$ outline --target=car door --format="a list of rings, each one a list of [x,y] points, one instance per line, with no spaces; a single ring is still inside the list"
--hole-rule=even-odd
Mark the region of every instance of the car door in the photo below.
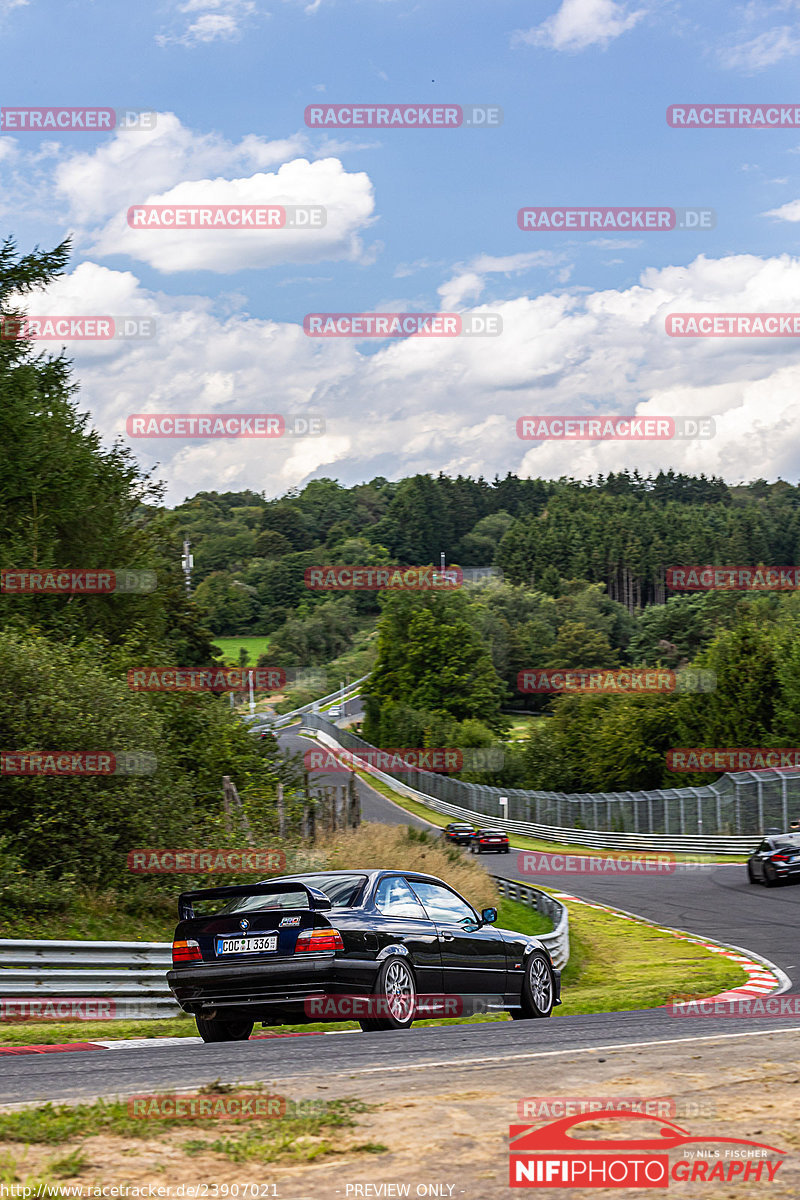
[[[487,1003],[501,1006],[506,989],[506,945],[501,933],[489,924],[469,932],[464,922],[476,923],[479,919],[473,908],[457,893],[444,884],[407,875],[406,878],[437,928],[441,948],[444,989],[446,993],[461,996],[481,996]]]
[[[435,922],[431,919],[403,876],[382,876],[376,888],[373,904],[376,911],[375,930],[378,936],[379,947],[378,958],[384,958],[400,949],[401,954],[407,952],[414,968],[419,993],[440,995],[443,991],[442,958],[439,936]]]
[[[759,878],[763,878],[763,868],[765,860],[768,859],[772,852],[772,842],[766,839],[757,847],[752,860],[752,866],[754,874]]]

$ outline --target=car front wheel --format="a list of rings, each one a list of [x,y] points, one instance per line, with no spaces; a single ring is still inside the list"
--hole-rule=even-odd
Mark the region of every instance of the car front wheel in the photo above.
[[[511,1010],[512,1019],[533,1019],[551,1017],[554,1003],[554,981],[550,965],[544,954],[538,951],[533,951],[528,960],[521,992],[521,1008]]]
[[[249,1040],[254,1024],[252,1020],[241,1019],[225,1020],[217,1018],[204,1018],[196,1016],[197,1030],[205,1043]]]
[[[414,976],[411,968],[400,955],[394,955],[384,962],[379,971],[373,993],[379,1015],[359,1020],[362,1031],[368,1032],[407,1029],[411,1027],[415,1016],[417,995]]]

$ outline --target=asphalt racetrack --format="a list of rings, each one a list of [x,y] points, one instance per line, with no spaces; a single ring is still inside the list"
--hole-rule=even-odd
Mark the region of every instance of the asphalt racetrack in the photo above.
[[[664,1009],[556,1017],[549,1021],[422,1027],[395,1033],[338,1033],[255,1039],[248,1042],[203,1045],[183,1039],[167,1045],[142,1043],[122,1049],[3,1057],[0,1075],[0,1103],[6,1105],[48,1100],[72,1100],[167,1090],[189,1091],[215,1080],[232,1083],[307,1079],[310,1086],[322,1077],[363,1082],[388,1072],[407,1073],[409,1085],[434,1068],[440,1075],[470,1067],[529,1063],[556,1070],[559,1059],[593,1055],[605,1048],[693,1045],[700,1050],[704,1042],[719,1039],[735,1053],[736,1041],[775,1032],[786,1034],[800,1031],[800,1019],[771,1018],[673,1017]],[[659,876],[538,875],[532,882],[630,911],[671,927],[697,932],[765,957],[787,974],[794,991],[800,991],[800,961],[797,932],[800,909],[800,885],[769,889],[748,885],[744,865],[710,865]],[[427,827],[425,821],[409,815],[358,781],[364,820]],[[508,856],[486,856],[480,860],[497,875],[519,878],[514,851]],[[279,740],[287,753],[302,752],[314,743],[287,732]],[[341,774],[317,777],[319,784],[342,784]]]

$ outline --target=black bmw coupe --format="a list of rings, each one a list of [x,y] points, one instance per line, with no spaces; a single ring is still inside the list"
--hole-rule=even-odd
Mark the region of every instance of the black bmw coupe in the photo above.
[[[549,1017],[560,1000],[560,977],[543,942],[534,937],[496,927],[497,909],[488,908],[479,913],[461,896],[437,877],[399,870],[371,869],[293,875],[251,885],[222,887],[181,894],[168,984],[182,1008],[195,1016],[200,1035],[208,1042],[248,1039],[257,1021],[265,1025],[355,1019],[365,1031],[409,1029],[415,1017],[463,1017],[477,1011],[508,1011],[514,1019]],[[210,906],[213,911],[198,916],[194,906]]]

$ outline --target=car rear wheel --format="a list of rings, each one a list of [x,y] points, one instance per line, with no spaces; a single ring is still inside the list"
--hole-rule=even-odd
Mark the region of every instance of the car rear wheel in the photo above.
[[[197,1016],[196,1022],[199,1033],[205,1043],[216,1042],[249,1040],[254,1024],[253,1020],[241,1019],[224,1020],[217,1018],[204,1018]]]
[[[379,1016],[361,1019],[359,1023],[363,1031],[368,1032],[407,1029],[411,1027],[415,1015],[417,995],[413,971],[401,956],[395,954],[381,965],[372,995],[378,999]]]
[[[747,864],[747,872],[748,880],[750,884],[756,884],[758,881],[753,871],[752,866],[749,861]]]
[[[521,994],[521,1007],[510,1011],[513,1020],[551,1017],[554,1003],[554,981],[551,967],[544,954],[535,950],[528,959]]]
[[[768,863],[764,867],[764,881],[767,887],[773,887],[777,885],[779,881],[777,872],[775,868],[772,864]]]

